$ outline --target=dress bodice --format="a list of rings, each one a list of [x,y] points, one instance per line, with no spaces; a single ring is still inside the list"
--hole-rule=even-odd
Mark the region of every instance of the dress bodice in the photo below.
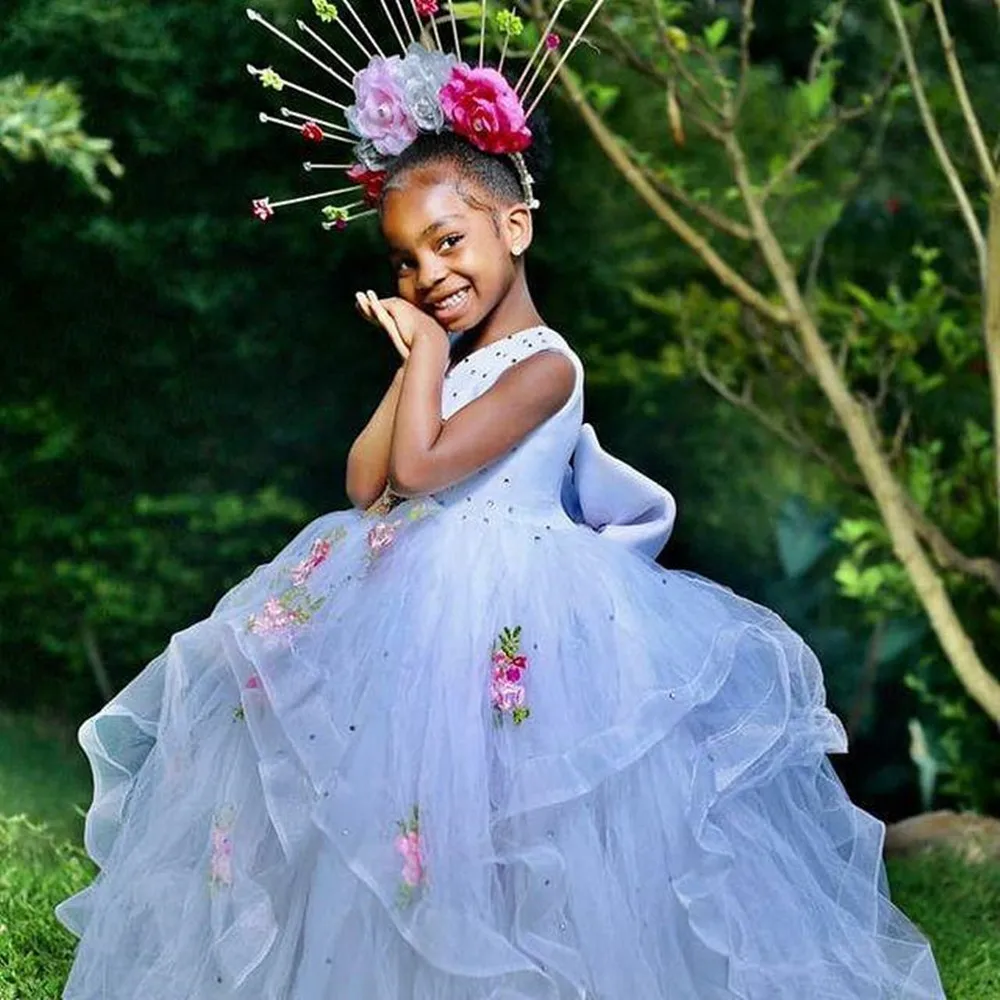
[[[534,327],[512,334],[472,351],[445,374],[442,392],[442,416],[447,419],[488,390],[507,369],[541,351],[556,351],[570,357],[576,371],[576,380],[570,396],[561,408],[498,459],[459,482],[434,493],[433,497],[445,507],[462,505],[469,516],[488,518],[492,515],[573,523],[561,503],[561,490],[582,425],[583,407],[583,368],[580,359],[561,335],[547,327]]]

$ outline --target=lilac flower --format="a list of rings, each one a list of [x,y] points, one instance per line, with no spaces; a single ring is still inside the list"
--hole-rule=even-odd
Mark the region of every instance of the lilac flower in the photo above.
[[[401,58],[396,55],[386,59],[374,57],[365,68],[355,75],[353,85],[357,102],[346,110],[345,117],[352,131],[364,139],[369,139],[379,152],[395,156],[400,154],[416,137],[418,131],[407,107],[400,77]]]

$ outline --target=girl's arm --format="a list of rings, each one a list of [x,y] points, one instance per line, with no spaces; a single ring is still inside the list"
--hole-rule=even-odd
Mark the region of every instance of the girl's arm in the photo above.
[[[404,369],[399,367],[389,387],[368,423],[355,440],[348,455],[346,473],[346,491],[351,504],[356,508],[365,509],[381,495],[388,481],[390,455],[393,427],[402,385]]]
[[[389,483],[394,493],[409,496],[435,491],[460,481],[503,455],[568,401],[574,388],[576,371],[572,361],[563,354],[542,351],[508,368],[488,391],[444,421],[441,414],[441,389],[449,354],[448,338],[436,323],[408,315],[399,300],[390,300],[397,323],[407,317],[414,323],[410,354],[406,360],[389,455]]]

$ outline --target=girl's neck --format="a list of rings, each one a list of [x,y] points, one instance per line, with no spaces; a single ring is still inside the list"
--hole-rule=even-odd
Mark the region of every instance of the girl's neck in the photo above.
[[[467,341],[468,350],[476,349],[524,329],[544,325],[543,319],[532,301],[522,269],[508,292],[479,326],[468,331],[463,335],[462,340]]]

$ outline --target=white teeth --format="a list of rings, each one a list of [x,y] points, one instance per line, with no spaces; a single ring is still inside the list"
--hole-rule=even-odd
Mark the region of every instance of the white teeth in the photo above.
[[[456,306],[464,300],[468,293],[467,288],[453,294],[440,302],[436,303],[435,308],[438,310],[444,310]]]

